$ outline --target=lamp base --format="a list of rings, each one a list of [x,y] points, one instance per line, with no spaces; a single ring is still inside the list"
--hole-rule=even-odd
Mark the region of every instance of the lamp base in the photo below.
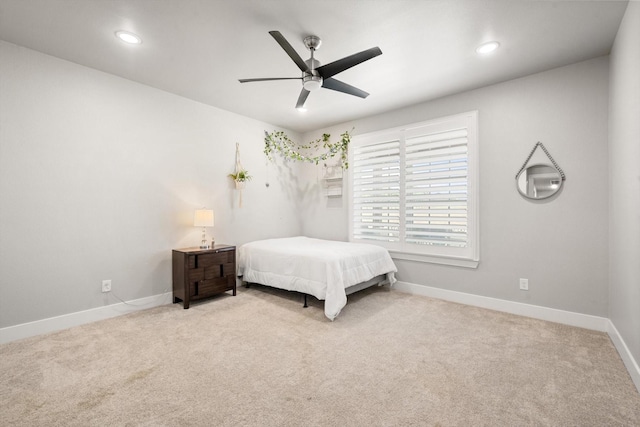
[[[206,238],[206,231],[205,227],[203,227],[201,244],[200,245],[200,249],[209,249]]]

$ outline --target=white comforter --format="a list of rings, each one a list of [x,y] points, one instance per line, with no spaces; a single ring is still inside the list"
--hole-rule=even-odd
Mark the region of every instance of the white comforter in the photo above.
[[[325,316],[332,320],[338,315],[347,302],[345,288],[367,281],[379,275],[386,274],[387,278],[384,283],[394,284],[395,280],[394,274],[397,270],[387,250],[374,245],[315,239],[301,236],[297,237],[256,241],[240,246],[238,253],[238,275],[243,276],[243,280],[288,290],[296,291],[312,295],[321,300],[325,300]]]

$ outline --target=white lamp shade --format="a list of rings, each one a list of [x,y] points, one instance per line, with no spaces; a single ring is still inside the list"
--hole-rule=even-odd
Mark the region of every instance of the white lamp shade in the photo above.
[[[203,227],[214,227],[214,214],[213,210],[202,209],[195,211],[194,220],[194,226]]]

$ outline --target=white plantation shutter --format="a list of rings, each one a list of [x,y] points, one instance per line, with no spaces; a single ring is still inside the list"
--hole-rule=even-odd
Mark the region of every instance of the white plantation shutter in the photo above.
[[[399,220],[400,216],[400,189],[399,185],[400,167],[400,141],[396,140],[384,140],[360,147],[355,148],[354,159],[351,164],[354,169],[352,194],[353,218],[353,234],[356,239],[395,242],[400,242]]]
[[[430,135],[424,135],[406,139],[405,185],[406,191],[405,219],[406,239],[407,243],[461,247],[466,247],[467,241],[467,129],[461,129]]]
[[[350,151],[351,163],[350,181],[352,193],[350,209],[350,240],[381,244],[396,253],[418,254],[478,261],[477,178],[477,112],[471,112],[395,129],[355,137]]]

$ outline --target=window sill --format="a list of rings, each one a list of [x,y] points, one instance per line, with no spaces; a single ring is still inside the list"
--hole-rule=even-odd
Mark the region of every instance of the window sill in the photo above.
[[[479,264],[479,260],[474,260],[459,258],[447,257],[443,257],[430,255],[411,253],[388,250],[393,260],[394,259],[413,261],[417,262],[438,264],[475,269]]]

